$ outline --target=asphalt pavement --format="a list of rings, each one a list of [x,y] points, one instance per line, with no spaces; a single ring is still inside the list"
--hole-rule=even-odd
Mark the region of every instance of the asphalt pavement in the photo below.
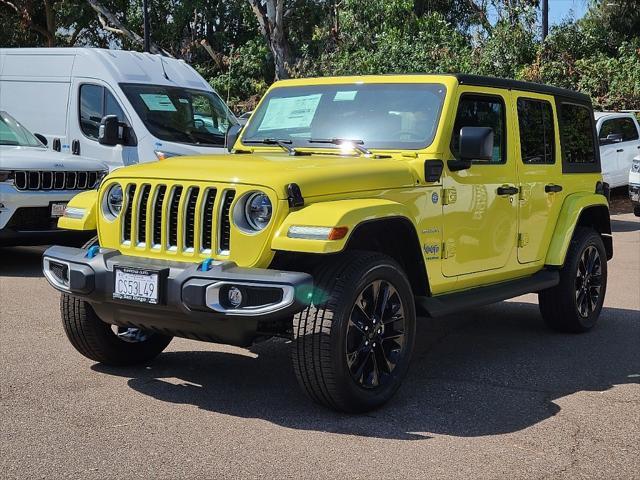
[[[550,332],[542,325],[535,294],[435,320],[420,319],[417,346],[410,372],[398,394],[383,409],[361,416],[338,414],[311,403],[297,386],[290,363],[288,341],[271,340],[247,349],[175,339],[164,353],[147,366],[119,369],[98,365],[77,354],[66,339],[59,319],[59,297],[40,274],[41,248],[0,248],[0,477],[5,478],[133,479],[138,478],[367,478],[550,478],[640,478],[640,219],[624,213],[613,217],[615,257],[609,265],[608,292],[599,325],[589,334],[569,335]]]

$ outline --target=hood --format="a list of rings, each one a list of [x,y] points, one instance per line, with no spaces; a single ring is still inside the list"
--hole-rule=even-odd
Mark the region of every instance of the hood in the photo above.
[[[399,159],[387,158],[380,159],[354,156],[322,155],[310,155],[290,156],[284,153],[204,155],[188,157],[173,157],[163,161],[137,165],[118,169],[111,174],[110,178],[161,179],[178,179],[262,186],[273,189],[280,198],[287,198],[286,187],[289,183],[298,183],[304,197],[310,197],[351,192],[406,187],[415,185],[417,177],[408,163]]]
[[[64,171],[87,171],[108,170],[108,168],[104,163],[97,160],[87,158],[58,152],[43,148],[31,147],[0,146],[0,169],[9,170],[41,170]]]

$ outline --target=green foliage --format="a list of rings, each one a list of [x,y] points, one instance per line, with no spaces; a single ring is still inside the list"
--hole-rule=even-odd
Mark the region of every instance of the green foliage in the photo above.
[[[464,72],[536,81],[582,91],[590,95],[598,107],[609,109],[640,109],[640,11],[637,0],[590,0],[588,12],[582,20],[566,22],[551,29],[549,36],[543,43],[538,34],[539,0],[285,0],[285,34],[292,56],[291,75],[300,77],[357,74],[431,72]],[[168,53],[191,63],[238,112],[252,108],[274,79],[274,62],[268,46],[259,30],[257,20],[247,0],[149,0],[152,40]],[[0,3],[0,47],[45,46],[53,42],[59,46],[90,46],[141,50],[141,45],[105,26],[86,0],[54,0],[47,3],[54,11],[54,37],[47,28],[45,2],[16,1]],[[100,0],[127,28],[142,35],[142,0]],[[488,16],[487,4],[492,6],[494,15]]]

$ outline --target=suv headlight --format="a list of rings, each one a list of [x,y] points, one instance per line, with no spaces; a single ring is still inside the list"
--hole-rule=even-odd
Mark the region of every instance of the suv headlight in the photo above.
[[[122,209],[123,201],[123,191],[122,186],[116,183],[109,187],[104,197],[103,206],[103,210],[106,215],[113,218],[117,217],[120,213]]]
[[[246,231],[253,232],[258,232],[264,229],[269,223],[271,219],[273,207],[269,198],[264,192],[251,192],[239,201],[234,212],[234,219],[237,226]]]

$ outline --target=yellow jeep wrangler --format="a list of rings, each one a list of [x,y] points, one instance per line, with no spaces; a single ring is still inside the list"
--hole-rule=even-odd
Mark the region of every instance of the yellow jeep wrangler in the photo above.
[[[228,155],[181,157],[116,170],[106,177],[97,192],[82,193],[71,201],[60,227],[98,231],[98,240],[82,249],[53,246],[44,253],[43,270],[51,285],[62,292],[61,309],[64,328],[72,345],[84,356],[104,364],[125,365],[148,361],[163,351],[173,336],[245,346],[262,338],[278,336],[292,339],[293,367],[300,384],[313,400],[341,411],[362,412],[382,405],[395,393],[407,371],[415,341],[417,314],[440,316],[532,292],[538,293],[542,317],[552,329],[581,333],[594,328],[603,304],[612,245],[606,186],[602,181],[598,146],[591,103],[586,95],[543,85],[468,75],[395,75],[287,80],[273,84],[244,128],[231,127],[227,135]],[[206,125],[202,112],[184,112],[195,144]],[[106,122],[101,134],[117,135]]]

